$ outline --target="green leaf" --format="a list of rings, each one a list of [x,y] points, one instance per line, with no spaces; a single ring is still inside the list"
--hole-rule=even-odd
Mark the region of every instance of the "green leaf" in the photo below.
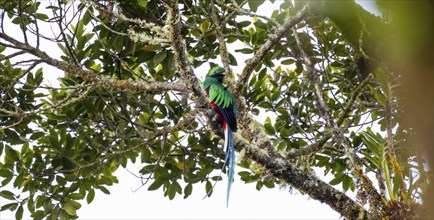
[[[198,30],[194,29],[193,29],[189,31],[191,32],[190,33],[197,38],[198,38],[202,35],[201,34]]]
[[[368,152],[364,152],[363,155],[364,153],[365,158],[373,164],[375,168],[378,168],[379,166],[379,158],[377,157],[372,157],[370,153]]]
[[[155,180],[148,188],[149,191],[153,191],[158,189],[165,183],[162,181]]]
[[[256,185],[256,189],[259,191],[260,191],[264,184],[262,181],[258,181]]]
[[[235,66],[237,66],[237,61],[235,57],[230,53],[229,54],[229,59],[230,63],[228,64]]]
[[[207,20],[204,20],[200,25],[200,29],[203,33],[207,31],[211,24],[212,23]]]
[[[238,26],[241,27],[246,27],[250,25],[252,23],[249,21],[242,21],[238,23]]]
[[[344,175],[342,182],[342,186],[344,191],[347,191],[349,188],[350,184],[352,180],[348,175]]]
[[[78,23],[77,27],[75,31],[75,36],[77,37],[81,37],[83,34],[84,30],[84,26],[82,21],[80,20]]]
[[[371,91],[374,95],[378,102],[384,107],[386,106],[386,104],[387,100],[385,95],[383,93],[379,88],[376,88],[372,86],[369,86],[369,87]]]
[[[174,196],[175,198],[176,192],[176,184],[174,184],[177,182],[175,182],[171,184],[170,183],[168,190],[168,192],[167,193],[170,200],[173,200]]]
[[[33,212],[31,216],[35,219],[42,219],[45,215],[44,211],[42,210],[38,210],[34,212],[34,214]]]
[[[51,213],[51,219],[59,219],[59,215],[61,210],[59,207],[60,206],[56,206]]]
[[[340,173],[337,173],[335,174],[335,178],[330,181],[329,184],[334,185],[336,185],[342,182],[343,180],[344,175],[341,171]]]
[[[210,181],[207,181],[206,184],[205,189],[208,196],[212,196],[211,195],[213,191],[212,189],[212,185]]]
[[[384,148],[382,146],[384,145],[384,141],[382,140],[379,140],[379,137],[375,135],[372,131],[369,130],[365,132],[362,132],[362,139],[370,151],[372,151],[377,158],[382,158],[383,156],[382,150],[380,149]],[[381,141],[381,143],[379,142]]]
[[[260,80],[264,79],[265,76],[267,76],[267,70],[268,69],[264,68],[259,72],[258,77],[258,81],[262,81]]]
[[[34,132],[30,137],[31,140],[36,140],[45,135],[43,132]]]
[[[397,198],[395,194],[393,192],[391,176],[391,173],[389,171],[389,167],[386,159],[384,157],[381,162],[382,167],[384,172],[385,181],[389,196],[391,200],[395,200]]]
[[[393,178],[393,193],[395,197],[398,197],[399,193],[399,191],[401,187],[402,176],[400,172],[397,172]],[[404,191],[400,193],[403,195],[404,197],[406,192],[405,193]]]
[[[385,97],[390,97],[389,91],[390,91],[389,85],[389,81],[387,73],[381,68],[377,68],[373,73],[375,77],[375,78],[380,85],[381,89],[384,91],[385,95]]]
[[[6,157],[8,157],[12,159],[14,161],[18,161],[19,159],[19,153],[15,150],[9,146],[7,145],[6,144],[5,149]]]
[[[70,198],[76,200],[80,200],[84,198],[84,194],[76,193],[71,193],[69,196]]]
[[[259,6],[265,2],[265,0],[249,0],[248,3],[250,9],[254,12],[256,12]]]
[[[245,177],[250,176],[250,172],[246,171],[241,171],[237,173],[239,174],[238,175],[242,176],[240,177]]]
[[[76,49],[81,50],[84,48],[85,44],[89,42],[92,38],[95,35],[92,33],[88,33],[90,34],[85,34],[84,36],[80,36],[82,37],[77,36],[78,43],[77,44]],[[97,69],[96,71],[98,71]]]
[[[153,61],[154,65],[158,65],[159,64],[165,59],[167,55],[165,51],[161,51],[163,52],[158,53],[153,57]]]
[[[265,123],[264,126],[266,133],[270,135],[274,135],[275,134],[275,130],[273,126],[269,123]]]
[[[243,54],[250,54],[254,52],[252,49],[248,48],[242,48],[244,49],[239,49],[235,50],[235,52],[239,52]]]
[[[296,63],[296,67],[295,72],[299,74],[301,74],[303,70],[303,64],[301,62],[297,61]]]
[[[30,197],[27,203],[27,209],[31,212],[29,213],[34,213],[35,211],[35,204],[33,198],[34,197]]]
[[[100,185],[95,188],[97,188],[102,191],[102,192],[106,194],[110,194],[110,191],[108,189],[103,186]]]
[[[45,20],[49,19],[49,16],[45,14],[41,13],[36,13],[36,18],[43,20]]]
[[[36,202],[36,208],[40,208],[44,203],[45,201],[49,199],[49,198],[46,197],[42,195],[38,196],[37,195]]]
[[[77,210],[81,208],[81,204],[79,202],[72,200],[70,201]]]
[[[297,62],[293,59],[287,59],[282,61],[281,60],[281,64],[289,65],[294,63]]]
[[[95,192],[94,189],[90,189],[88,192],[86,199],[87,203],[90,204],[93,200],[95,196]]]
[[[71,219],[71,218],[68,213],[64,210],[60,210],[59,217],[60,220],[67,220]]]
[[[4,191],[0,191],[0,196],[6,199],[11,200],[15,200],[15,197],[13,193],[7,190],[2,190]]]
[[[76,214],[76,208],[72,202],[73,201],[70,201],[64,204],[63,205],[63,209],[67,214],[71,216],[75,216]]]
[[[295,133],[295,128],[292,127],[288,129],[289,128],[282,127],[280,130],[280,134],[284,137],[288,137]]]
[[[15,219],[20,220],[22,219],[23,213],[24,210],[22,205],[20,205],[17,210],[15,214]]]
[[[91,9],[88,9],[83,16],[82,21],[84,25],[86,25],[91,21],[92,17],[91,13],[94,13],[89,10]]]
[[[192,184],[190,183],[188,183],[184,189],[184,199],[191,195],[192,193]]]
[[[287,146],[287,142],[280,142],[277,146],[276,150],[277,149],[279,151],[285,150]]]
[[[7,48],[5,46],[1,45],[0,46],[0,53],[1,53]]]
[[[139,5],[144,8],[146,8],[148,1],[146,0],[137,0],[138,5]]]
[[[0,209],[0,211],[3,211],[8,210],[13,211],[18,207],[18,203],[8,203],[10,204],[3,205]]]
[[[49,146],[57,149],[61,148],[60,147],[60,145],[58,139],[58,135],[54,129],[50,129],[50,134],[48,138],[49,142],[51,146]]]
[[[263,181],[264,185],[268,188],[274,188],[275,186],[274,182],[272,181],[265,180],[267,181]]]
[[[281,93],[281,91],[279,90],[277,90],[274,92],[273,93],[270,99],[272,100],[270,101],[275,101],[280,97]]]
[[[123,36],[120,36],[118,35],[112,39],[110,43],[112,44],[113,49],[117,51],[117,52],[121,52],[123,47],[124,47],[125,43],[124,42],[125,40]]]

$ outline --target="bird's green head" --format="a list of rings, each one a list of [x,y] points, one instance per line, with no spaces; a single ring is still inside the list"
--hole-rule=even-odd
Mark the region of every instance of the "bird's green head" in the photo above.
[[[226,73],[224,68],[222,67],[216,66],[212,68],[208,71],[207,77],[211,77],[217,79],[220,83],[222,82],[224,77]]]

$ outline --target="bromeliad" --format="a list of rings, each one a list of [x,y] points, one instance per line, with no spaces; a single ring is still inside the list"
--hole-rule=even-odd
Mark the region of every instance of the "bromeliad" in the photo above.
[[[226,149],[226,154],[224,163],[223,168],[229,160],[228,169],[228,180],[226,200],[226,206],[228,206],[229,198],[231,187],[234,177],[235,156],[234,151],[234,143],[232,135],[232,132],[236,132],[237,128],[237,123],[236,118],[238,111],[236,102],[235,98],[222,84],[225,74],[226,74],[224,68],[216,66],[211,68],[206,77],[203,83],[202,88],[206,93],[209,99],[210,103],[213,107],[217,114],[217,116],[220,120],[225,132],[225,138],[224,149]]]

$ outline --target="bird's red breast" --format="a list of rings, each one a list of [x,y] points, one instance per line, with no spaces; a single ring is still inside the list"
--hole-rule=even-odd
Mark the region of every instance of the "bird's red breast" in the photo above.
[[[224,129],[226,129],[226,122],[222,113],[220,109],[215,103],[214,101],[210,101],[210,103],[213,107],[213,108],[217,114],[218,119],[219,118]],[[210,87],[209,86],[206,90],[207,97],[209,97],[209,91]]]

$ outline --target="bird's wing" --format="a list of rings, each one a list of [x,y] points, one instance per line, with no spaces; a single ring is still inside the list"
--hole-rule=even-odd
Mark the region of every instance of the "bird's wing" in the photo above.
[[[219,108],[226,122],[227,126],[234,132],[236,132],[237,128],[236,113],[236,106],[235,99],[231,93],[221,85],[211,85],[209,91],[209,97],[210,101],[213,101]]]

